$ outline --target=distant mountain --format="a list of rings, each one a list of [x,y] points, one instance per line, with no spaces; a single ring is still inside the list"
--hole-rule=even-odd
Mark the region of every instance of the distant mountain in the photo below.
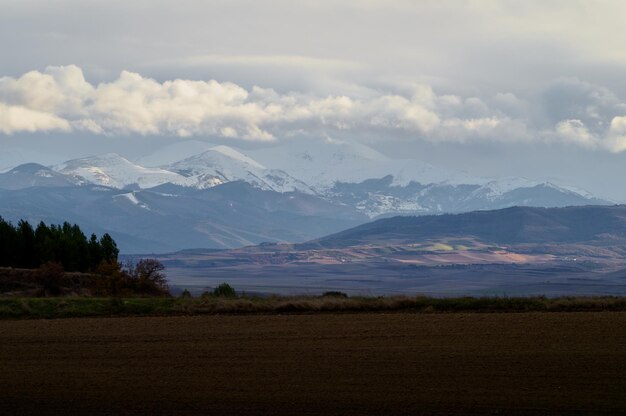
[[[176,173],[157,168],[146,168],[135,164],[115,153],[101,155],[71,160],[55,167],[58,172],[82,178],[86,182],[116,188],[123,188],[130,185],[135,185],[141,188],[148,188],[160,185],[164,183],[172,183],[184,185],[190,183],[186,178]]]
[[[472,178],[467,175],[451,172],[437,168],[427,163],[413,159],[402,160],[392,159],[369,147],[359,143],[330,140],[319,141],[313,140],[291,141],[278,146],[265,148],[248,152],[251,156],[265,165],[284,170],[300,180],[320,191],[332,188],[336,182],[357,183],[370,179],[382,178],[389,175],[393,177],[393,185],[405,185],[411,182],[418,182],[422,184],[439,183],[445,181],[452,183],[481,183],[480,179]]]
[[[61,162],[64,159],[58,155],[52,154],[49,152],[40,152],[12,147],[7,147],[4,143],[0,152],[0,172],[5,172],[20,165],[30,163],[36,163],[47,166]]]
[[[201,189],[209,188],[218,185],[235,181],[244,181],[260,189],[281,192],[292,192],[315,193],[313,189],[306,184],[294,178],[282,170],[274,169],[269,169],[247,156],[236,150],[227,146],[215,146],[200,154],[187,158],[165,167],[169,170],[185,177],[191,186]]]
[[[0,173],[0,189],[14,190],[35,187],[67,187],[79,185],[82,180],[71,175],[62,174],[42,165],[34,163],[27,163],[16,167],[5,173]]]
[[[62,214],[75,215],[75,221],[88,229],[87,223],[108,225],[128,237],[118,238],[128,250],[166,251],[197,247],[235,247],[267,241],[300,242],[344,229],[372,219],[401,215],[424,215],[489,210],[517,206],[553,207],[610,204],[583,191],[545,181],[531,181],[521,178],[477,178],[461,172],[450,172],[413,159],[392,159],[362,144],[330,140],[291,140],[275,146],[246,151],[202,141],[183,141],[158,149],[134,162],[114,153],[74,159],[51,167],[30,163],[17,166],[0,174],[0,190],[17,191],[0,202],[0,215],[15,218],[20,214],[34,222],[40,219],[66,220]],[[160,242],[164,236],[170,237],[166,243]]]
[[[445,182],[425,185],[417,182],[411,182],[406,185],[393,185],[394,178],[390,175],[380,179],[371,179],[358,183],[348,183],[338,182],[324,194],[334,200],[355,206],[358,210],[372,218],[380,216],[422,214],[454,213],[504,208],[514,206],[559,207],[577,205],[601,205],[609,203],[582,192],[578,192],[558,186],[548,182],[534,182],[521,179],[492,181],[483,185],[471,184],[459,184],[455,185]]]
[[[199,189],[168,184],[146,190],[124,190],[92,185],[61,187],[32,187],[13,190],[0,189],[0,215],[9,220],[28,219],[32,224],[42,220],[47,223],[74,222],[90,232],[108,232],[116,239],[123,253],[169,252],[191,247],[231,248],[268,242],[304,241],[365,222],[366,218],[349,207],[338,205],[316,196],[299,193],[280,193],[258,189],[244,182],[233,182],[207,189]]]
[[[613,244],[626,246],[626,204],[613,206],[589,206],[552,208],[515,207],[491,211],[480,211],[453,215],[449,214],[445,215],[414,217],[397,217],[378,220],[320,239],[310,244],[323,247],[345,247],[358,245],[390,243],[401,244],[453,238],[473,238],[486,243],[509,244],[564,243],[590,243],[609,240]]]
[[[225,145],[215,146],[205,142],[195,141],[177,143],[158,150],[139,160],[148,163],[149,167],[134,163],[116,153],[71,160],[54,167],[57,172],[81,179],[82,183],[94,184],[121,189],[129,187],[147,189],[168,183],[200,189],[204,189],[236,181],[244,181],[257,188],[279,192],[297,192],[319,195],[330,201],[354,206],[356,210],[372,218],[401,214],[431,214],[502,208],[515,205],[548,207],[608,203],[585,192],[547,182],[531,181],[521,178],[506,178],[488,179],[475,177],[462,173],[446,171],[416,160],[394,160],[362,144],[336,141],[293,141],[275,147],[253,150],[246,153]]]

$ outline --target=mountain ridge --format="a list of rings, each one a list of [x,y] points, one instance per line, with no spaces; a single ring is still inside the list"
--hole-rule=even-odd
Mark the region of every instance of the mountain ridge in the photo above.
[[[118,154],[112,153],[75,159],[50,167],[26,163],[0,174],[0,189],[14,191],[10,198],[0,201],[0,215],[14,217],[17,211],[35,222],[39,219],[63,220],[61,213],[88,206],[96,201],[109,210],[92,207],[106,224],[115,225],[115,220],[124,225],[119,232],[130,235],[124,248],[135,253],[140,250],[167,251],[194,247],[228,248],[268,241],[285,241],[296,243],[345,229],[372,219],[402,215],[426,215],[496,209],[519,205],[551,207],[556,206],[610,204],[589,194],[544,181],[531,181],[521,178],[486,179],[441,170],[423,162],[407,160],[394,160],[364,145],[335,141],[298,143],[293,142],[261,150],[242,151],[228,146],[197,142],[174,144],[145,156],[158,166],[143,166]],[[244,206],[249,213],[256,208],[257,222],[267,228],[263,231],[249,218],[247,224],[252,232],[246,233],[231,209]],[[196,237],[187,240],[161,223],[169,218]],[[282,221],[279,214],[281,203],[293,215],[303,221]],[[159,231],[164,235],[176,235],[175,244],[160,244],[156,235]],[[217,200],[218,208],[207,204],[216,203],[206,196],[229,195],[227,199]],[[40,195],[46,195],[54,201],[64,201],[62,206],[42,201]],[[80,218],[85,226],[90,221],[86,211]],[[327,225],[315,230],[315,220]],[[126,221],[123,212],[135,222]],[[206,218],[207,211],[216,217]],[[256,202],[250,195],[260,198]]]
[[[505,244],[536,243],[587,243],[599,238],[606,239],[623,239],[626,243],[626,205],[600,206],[574,206],[558,208],[524,207],[517,206],[498,210],[423,216],[399,216],[377,220],[304,244],[315,244],[323,247],[362,244],[385,240],[409,242],[413,240],[474,237],[484,242]]]

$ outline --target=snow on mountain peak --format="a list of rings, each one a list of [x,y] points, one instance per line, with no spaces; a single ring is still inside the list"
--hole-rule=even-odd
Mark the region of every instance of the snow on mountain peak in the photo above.
[[[523,178],[509,177],[494,179],[474,177],[467,174],[441,169],[415,159],[391,159],[364,144],[328,140],[294,140],[275,146],[246,151],[223,145],[213,145],[200,141],[187,141],[167,146],[140,160],[150,161],[160,167],[144,167],[114,153],[71,160],[54,168],[57,172],[72,176],[74,183],[89,183],[121,189],[131,186],[149,188],[167,183],[204,189],[235,181],[243,181],[260,189],[281,192],[299,192],[318,195],[330,200],[353,205],[372,216],[390,213],[454,212],[465,209],[481,209],[498,206],[538,204],[548,206],[561,203],[578,203],[582,201],[600,201],[588,194],[575,189]],[[181,155],[186,156],[168,164],[163,163]],[[130,194],[124,198],[132,198],[135,194]]]
[[[248,165],[257,169],[266,169],[265,167],[253,159],[245,155],[231,147],[223,145],[217,145],[219,146],[212,147],[209,151],[204,153],[213,152],[217,152],[234,160]]]
[[[96,184],[116,188],[123,188],[129,185],[135,184],[141,188],[148,188],[169,182],[182,185],[186,185],[187,181],[184,177],[176,173],[157,168],[148,168],[137,165],[131,162],[127,159],[115,153],[108,153],[106,154],[71,160],[55,167],[58,172],[83,178],[87,181]]]
[[[262,189],[284,192],[297,191],[307,193],[314,193],[307,184],[297,180],[282,170],[268,169],[257,161],[230,147],[221,145],[213,147],[202,153],[177,162],[167,168],[186,177],[197,188],[207,188],[228,182],[242,180]]]

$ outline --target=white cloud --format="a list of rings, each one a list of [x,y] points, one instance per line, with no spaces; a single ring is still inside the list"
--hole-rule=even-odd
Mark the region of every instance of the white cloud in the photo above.
[[[626,116],[619,116],[612,119],[610,125],[609,136],[606,141],[608,149],[614,152],[621,152],[626,150]]]
[[[542,105],[556,106],[545,112],[549,117],[561,117],[548,128],[541,127],[541,122],[533,119],[532,104],[510,93],[499,93],[487,99],[449,94],[437,94],[429,85],[413,84],[404,88],[404,93],[394,93],[370,89],[367,94],[322,96],[311,93],[280,93],[270,88],[254,87],[247,89],[231,82],[205,81],[178,79],[161,82],[124,70],[114,81],[92,84],[86,81],[81,68],[71,65],[62,67],[49,67],[44,72],[32,71],[16,78],[0,77],[0,132],[7,134],[21,132],[70,131],[112,136],[127,135],[188,137],[199,136],[246,140],[267,141],[299,135],[363,136],[449,142],[496,141],[504,142],[558,141],[588,148],[620,152],[626,150],[626,117],[620,116],[626,107],[616,96],[606,89],[576,80],[561,80],[550,86],[540,98]]]
[[[602,149],[615,153],[626,151],[626,116],[618,116],[611,120],[609,129],[602,135],[596,135],[589,131],[584,123],[579,120],[565,120],[557,124],[555,129],[556,133],[563,141],[581,145],[589,148]]]
[[[582,121],[575,119],[568,120],[565,120],[558,123],[555,128],[556,133],[563,141],[593,148],[598,145],[598,139],[592,135]]]
[[[70,125],[67,121],[53,115],[19,106],[12,106],[4,104],[0,102],[0,132],[7,134],[12,134],[16,132],[41,132],[57,130],[66,131],[70,130]]]
[[[454,103],[460,102],[459,109],[471,107],[482,114],[489,110],[478,98],[470,98],[464,105],[459,97],[448,96],[438,97],[429,86],[419,85],[413,87],[411,96],[379,93],[370,97],[327,96],[323,97],[298,93],[280,94],[271,89],[255,87],[250,91],[230,82],[177,80],[161,82],[124,70],[115,81],[93,85],[86,81],[80,68],[71,65],[63,67],[49,67],[43,72],[31,71],[18,78],[4,77],[0,79],[0,101],[6,106],[18,106],[23,109],[21,122],[3,130],[10,133],[21,130],[34,131],[55,128],[82,130],[97,134],[114,135],[169,135],[182,137],[208,135],[251,140],[271,140],[298,131],[307,131],[313,134],[340,131],[365,131],[372,128],[390,135],[402,134],[435,135],[443,119],[437,112],[448,106],[445,112],[454,113]],[[457,133],[462,136],[464,129],[473,134],[477,130],[474,119],[459,123]]]

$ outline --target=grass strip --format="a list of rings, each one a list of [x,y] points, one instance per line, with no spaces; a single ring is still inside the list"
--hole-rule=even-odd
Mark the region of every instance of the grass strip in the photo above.
[[[561,297],[557,298],[537,297],[478,297],[438,298],[418,296],[366,297],[323,297],[303,296],[287,297],[281,296],[259,297],[244,296],[229,298],[210,297],[200,298],[95,298],[85,297],[31,298],[0,298],[0,319],[43,319],[110,316],[163,316],[217,314],[260,314],[315,313],[401,312],[434,313],[474,312],[481,313],[532,312],[626,311],[626,297]]]

